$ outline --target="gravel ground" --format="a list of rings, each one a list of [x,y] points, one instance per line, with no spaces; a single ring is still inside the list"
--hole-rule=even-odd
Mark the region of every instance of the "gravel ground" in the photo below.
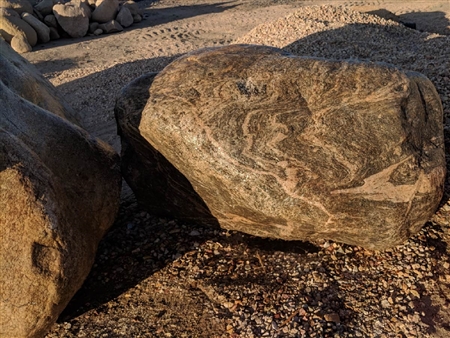
[[[138,206],[132,195],[126,194],[117,221],[100,245],[95,265],[86,282],[46,337],[376,337],[450,337],[450,205],[448,201],[450,190],[448,185],[441,208],[419,233],[403,245],[384,251],[369,251],[362,248],[325,241],[313,243],[268,240],[223,230],[216,225],[187,224],[170,219],[161,219],[148,214]],[[402,68],[419,71],[427,75],[437,87],[444,105],[446,142],[450,142],[449,134],[450,122],[450,37],[412,30],[392,21],[342,8],[312,7],[302,9],[276,21],[259,26],[236,42],[262,43],[284,48],[295,54],[340,59],[359,59],[392,63]],[[102,76],[101,100],[106,107],[110,103],[119,82],[129,81],[141,70],[159,70],[175,56],[170,55],[154,65],[139,63],[117,66],[79,81],[78,85],[86,91],[90,82],[96,85]],[[74,89],[62,80],[60,90],[69,92]],[[57,81],[58,73],[47,75]]]

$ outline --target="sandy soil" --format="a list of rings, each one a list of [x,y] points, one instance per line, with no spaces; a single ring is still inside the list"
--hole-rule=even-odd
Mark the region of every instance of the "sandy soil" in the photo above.
[[[120,152],[120,141],[117,135],[113,112],[114,98],[122,87],[135,78],[149,71],[159,71],[177,56],[202,47],[226,45],[245,34],[258,25],[287,15],[299,7],[320,4],[342,5],[361,11],[374,13],[387,18],[416,23],[417,29],[450,36],[450,3],[446,0],[410,0],[406,1],[382,0],[341,1],[245,0],[228,1],[212,0],[172,0],[148,1],[139,2],[145,13],[145,20],[119,33],[96,37],[90,36],[79,39],[64,39],[37,46],[31,53],[23,55],[32,63],[62,92],[66,99],[78,112],[83,126],[92,134],[104,140]],[[80,293],[48,337],[130,337],[135,335],[114,333],[96,328],[85,331],[81,329],[73,330],[74,323],[85,328],[103,308],[120,307],[124,315],[140,302],[130,303],[127,295],[145,295],[145,285],[140,277],[130,279],[130,284],[118,288],[104,297],[97,297],[98,305],[89,304],[89,298],[100,289],[89,292],[89,287]],[[171,324],[179,327],[173,330],[156,328],[154,333],[141,334],[142,337],[164,336],[181,336],[183,329],[180,325],[202,325],[186,336],[199,337],[223,336],[227,331],[226,319],[218,322],[203,314],[201,310],[210,299],[207,290],[202,290],[203,297],[184,297],[182,293],[169,297],[163,295],[153,299],[153,307],[160,309],[155,318],[166,318],[168,313],[177,320]],[[135,213],[144,213],[137,206],[129,189],[124,189],[121,213],[114,231],[118,232],[119,225],[128,230]],[[449,330],[447,309],[435,323],[430,337],[445,337]],[[99,250],[99,259],[93,273],[98,278],[105,273],[108,264],[101,267],[102,256],[107,256],[111,246]],[[177,229],[173,230],[174,223],[168,220],[170,229],[177,233]],[[439,299],[439,308],[449,300]],[[428,310],[438,307],[430,302]],[[186,311],[184,301],[192,308]],[[89,285],[95,284],[90,276]],[[159,284],[156,274],[154,283]],[[162,269],[165,263],[154,270]],[[111,317],[110,322],[119,320]],[[137,271],[131,268],[130,274]],[[196,313],[201,314],[198,320]],[[118,297],[115,304],[113,298]]]

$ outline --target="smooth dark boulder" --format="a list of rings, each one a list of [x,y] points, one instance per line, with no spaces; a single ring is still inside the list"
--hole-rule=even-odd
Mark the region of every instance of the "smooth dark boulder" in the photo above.
[[[148,90],[157,73],[149,73],[135,80],[124,88],[116,101],[115,112],[122,148],[121,152],[122,174],[134,192],[138,200],[150,213],[162,216],[170,216],[190,220],[204,220],[215,221],[202,199],[196,194],[188,180],[141,136],[138,128],[142,111],[148,101]]]
[[[372,249],[383,249],[402,243],[419,230],[435,211],[441,199],[446,171],[444,153],[442,107],[434,85],[420,73],[404,72],[387,65],[297,57],[271,47],[243,45],[233,45],[227,47],[197,51],[176,60],[155,77],[145,94],[147,102],[140,118],[126,121],[133,127],[123,128],[123,118],[130,112],[122,113],[122,131],[124,139],[137,136],[127,134],[127,130],[139,130],[141,148],[136,150],[141,158],[149,148],[160,153],[184,175],[222,227],[261,236],[293,240],[329,239]],[[150,172],[147,162],[139,169],[132,169],[143,175]],[[155,158],[148,161],[151,167],[166,166]],[[127,96],[135,100],[143,100],[142,93]],[[135,192],[146,187],[135,184]],[[180,197],[171,195],[167,199]]]

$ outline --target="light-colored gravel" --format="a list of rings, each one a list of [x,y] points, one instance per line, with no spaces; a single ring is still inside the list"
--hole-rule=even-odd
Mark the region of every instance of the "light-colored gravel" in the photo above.
[[[382,62],[392,64],[404,70],[411,70],[423,73],[434,83],[440,95],[444,108],[446,118],[450,118],[450,36],[418,31],[406,27],[400,23],[382,18],[378,16],[358,12],[343,6],[337,6],[324,5],[318,6],[304,7],[289,15],[276,21],[258,26],[244,36],[237,39],[234,43],[243,43],[269,45],[283,49],[297,55],[343,60],[347,59],[374,62]]]

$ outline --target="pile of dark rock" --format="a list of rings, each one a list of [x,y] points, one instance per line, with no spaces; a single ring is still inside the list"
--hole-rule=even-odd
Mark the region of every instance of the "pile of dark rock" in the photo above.
[[[79,38],[89,34],[97,35],[121,31],[125,28],[142,20],[142,12],[134,1],[104,0],[72,0],[68,2],[61,0],[43,0],[33,5],[32,0],[0,0],[0,34],[11,46],[18,53],[30,52],[38,42],[44,43],[63,37]]]

